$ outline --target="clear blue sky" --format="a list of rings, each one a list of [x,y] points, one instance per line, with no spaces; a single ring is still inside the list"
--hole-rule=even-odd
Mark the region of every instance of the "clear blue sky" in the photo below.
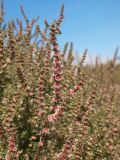
[[[61,28],[62,32],[62,34],[59,39],[61,48],[62,48],[64,43],[68,41],[69,42],[74,42],[74,47],[77,52],[80,53],[86,48],[88,48],[89,52],[89,54],[94,55],[100,55],[104,57],[111,57],[113,54],[116,47],[116,46],[120,46],[120,0],[4,0],[4,5],[5,9],[6,17],[7,20],[13,18],[18,17],[22,20],[22,17],[19,9],[20,5],[23,5],[26,12],[26,13],[30,19],[34,18],[39,15],[40,19],[38,22],[42,28],[44,24],[44,19],[47,19],[49,23],[50,22],[54,19],[58,17],[61,4],[63,3],[65,6],[65,18]]]

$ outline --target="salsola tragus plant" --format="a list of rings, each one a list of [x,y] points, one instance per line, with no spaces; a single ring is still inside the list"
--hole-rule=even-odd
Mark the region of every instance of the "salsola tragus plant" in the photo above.
[[[38,17],[30,22],[23,9],[21,6],[21,12],[27,25],[25,27],[20,19],[15,20],[17,21],[12,20],[5,24],[4,18],[3,5],[1,5],[0,16],[0,159],[11,160],[15,159],[22,160],[69,160],[119,160],[120,156],[120,100],[119,102],[120,95],[118,91],[119,85],[116,85],[113,76],[116,70],[118,71],[120,67],[115,62],[117,56],[115,52],[114,59],[103,64],[96,60],[95,66],[91,65],[84,65],[88,50],[85,50],[82,57],[77,64],[72,64],[75,58],[74,56],[73,43],[66,43],[62,52],[56,37],[61,34],[60,27],[64,17],[64,6],[62,6],[58,20],[54,20],[50,25],[45,19],[45,29],[42,31],[40,27],[37,23]]]

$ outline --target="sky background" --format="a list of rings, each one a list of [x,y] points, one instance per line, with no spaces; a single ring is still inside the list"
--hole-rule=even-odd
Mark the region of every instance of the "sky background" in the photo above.
[[[59,12],[62,2],[65,6],[65,17],[63,23],[61,27],[62,34],[59,38],[60,46],[62,49],[66,42],[73,42],[74,44],[74,48],[77,53],[80,54],[84,51],[84,49],[88,48],[88,52],[90,56],[99,55],[104,59],[112,57],[117,46],[120,46],[120,0],[4,0],[4,5],[6,17],[6,21],[7,20],[18,17],[21,19],[24,18],[21,16],[20,9],[20,5],[23,5],[27,16],[31,19],[40,16],[40,18],[38,22],[43,29],[44,25],[44,19],[47,19],[49,23],[50,23],[59,16]]]

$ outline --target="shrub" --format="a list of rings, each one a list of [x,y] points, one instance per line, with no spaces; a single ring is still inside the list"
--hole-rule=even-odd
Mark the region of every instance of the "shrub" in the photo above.
[[[45,20],[45,30],[41,31],[40,26],[36,24],[38,17],[30,22],[24,12],[23,7],[21,7],[21,11],[26,23],[26,27],[18,18],[16,22],[13,20],[5,24],[3,10],[0,19],[0,116],[0,151],[1,159],[10,160],[14,159],[25,160],[39,159],[44,160],[106,160],[119,160],[120,154],[120,111],[119,107],[120,103],[119,99],[120,95],[116,90],[116,86],[113,80],[113,74],[117,66],[113,60],[105,64],[98,64],[95,66],[83,64],[87,55],[87,49],[84,53],[78,64],[73,65],[74,57],[73,52],[73,44],[66,43],[63,51],[59,51],[59,45],[57,41],[57,36],[61,34],[60,27],[64,17],[64,6],[62,6],[59,18],[50,24]],[[33,32],[33,26],[35,26],[35,31]]]

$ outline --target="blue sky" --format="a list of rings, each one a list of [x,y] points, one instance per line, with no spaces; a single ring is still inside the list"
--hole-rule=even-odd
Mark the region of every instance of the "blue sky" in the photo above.
[[[30,19],[34,18],[39,15],[40,16],[40,20],[38,22],[43,29],[44,23],[44,19],[48,19],[48,22],[52,22],[52,20],[58,17],[61,4],[63,3],[65,6],[65,18],[63,23],[61,27],[62,33],[63,34],[59,37],[60,47],[62,48],[65,42],[73,42],[75,51],[79,54],[83,52],[85,48],[88,48],[89,54],[92,55],[99,55],[105,58],[113,56],[116,46],[120,46],[120,0],[4,0],[4,6],[7,20],[13,18],[20,17],[18,18],[22,19],[22,17],[19,9],[20,5],[23,5],[27,15]]]

